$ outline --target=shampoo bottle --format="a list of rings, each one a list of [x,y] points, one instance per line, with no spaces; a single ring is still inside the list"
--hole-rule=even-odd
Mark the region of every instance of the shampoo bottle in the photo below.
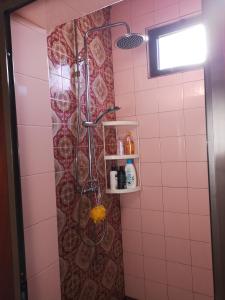
[[[136,171],[134,166],[133,161],[132,159],[128,159],[125,167],[126,179],[126,185],[127,189],[131,188],[135,188],[137,185],[137,178]]]
[[[125,189],[126,187],[126,175],[125,173],[124,166],[120,166],[119,168],[118,175],[118,189]]]
[[[131,155],[135,153],[135,149],[134,142],[132,137],[131,132],[127,132],[129,133],[125,136],[124,143],[124,151],[126,155]]]
[[[118,179],[117,177],[118,173],[117,168],[115,164],[113,164],[111,168],[110,175],[110,189],[113,190],[117,189],[118,187]]]

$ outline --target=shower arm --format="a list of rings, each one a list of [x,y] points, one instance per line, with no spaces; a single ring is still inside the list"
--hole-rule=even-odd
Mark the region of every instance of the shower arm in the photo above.
[[[120,26],[125,26],[127,31],[127,34],[131,33],[131,31],[129,25],[125,22],[116,22],[114,23],[108,24],[103,26],[92,28],[85,32],[84,37],[84,46],[85,58],[84,56],[85,64],[85,87],[86,85],[85,93],[87,112],[87,123],[91,124],[91,120],[90,105],[91,105],[90,100],[90,96],[89,92],[90,86],[90,74],[88,56],[88,50],[87,41],[89,34],[95,32],[95,31],[99,31]],[[88,171],[89,169],[89,177],[91,182],[93,182],[92,160],[92,149],[93,145],[92,140],[93,142],[93,136],[91,126],[87,126],[88,142],[88,150],[89,166]]]

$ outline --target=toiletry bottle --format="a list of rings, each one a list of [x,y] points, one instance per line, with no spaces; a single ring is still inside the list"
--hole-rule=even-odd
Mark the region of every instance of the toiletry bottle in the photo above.
[[[127,189],[131,188],[135,188],[137,185],[137,178],[136,171],[134,166],[133,161],[132,159],[128,159],[125,167],[126,181],[126,185]]]
[[[120,137],[117,141],[117,155],[124,155],[124,144],[122,139]]]
[[[125,189],[126,187],[126,175],[125,173],[124,166],[120,166],[119,168],[118,175],[118,189]]]
[[[118,176],[117,178],[118,173],[117,168],[115,164],[112,164],[112,165],[110,173],[110,189],[113,190],[117,189],[118,187]]]
[[[131,132],[127,132],[129,133],[125,136],[124,143],[124,151],[126,155],[131,155],[135,153],[135,151],[134,142],[132,137]]]

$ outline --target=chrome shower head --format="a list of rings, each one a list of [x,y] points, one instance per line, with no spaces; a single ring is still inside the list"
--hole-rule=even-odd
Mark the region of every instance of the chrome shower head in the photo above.
[[[119,49],[124,49],[124,50],[136,48],[142,45],[145,40],[144,36],[138,33],[128,33],[118,38],[115,42],[116,47],[121,48]]]

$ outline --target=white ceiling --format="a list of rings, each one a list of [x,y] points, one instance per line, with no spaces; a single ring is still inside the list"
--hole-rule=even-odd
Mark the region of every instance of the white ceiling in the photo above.
[[[92,12],[113,4],[122,1],[120,0],[37,0],[31,4],[24,7],[16,12],[20,16],[45,29],[50,30],[56,26],[88,14]]]

